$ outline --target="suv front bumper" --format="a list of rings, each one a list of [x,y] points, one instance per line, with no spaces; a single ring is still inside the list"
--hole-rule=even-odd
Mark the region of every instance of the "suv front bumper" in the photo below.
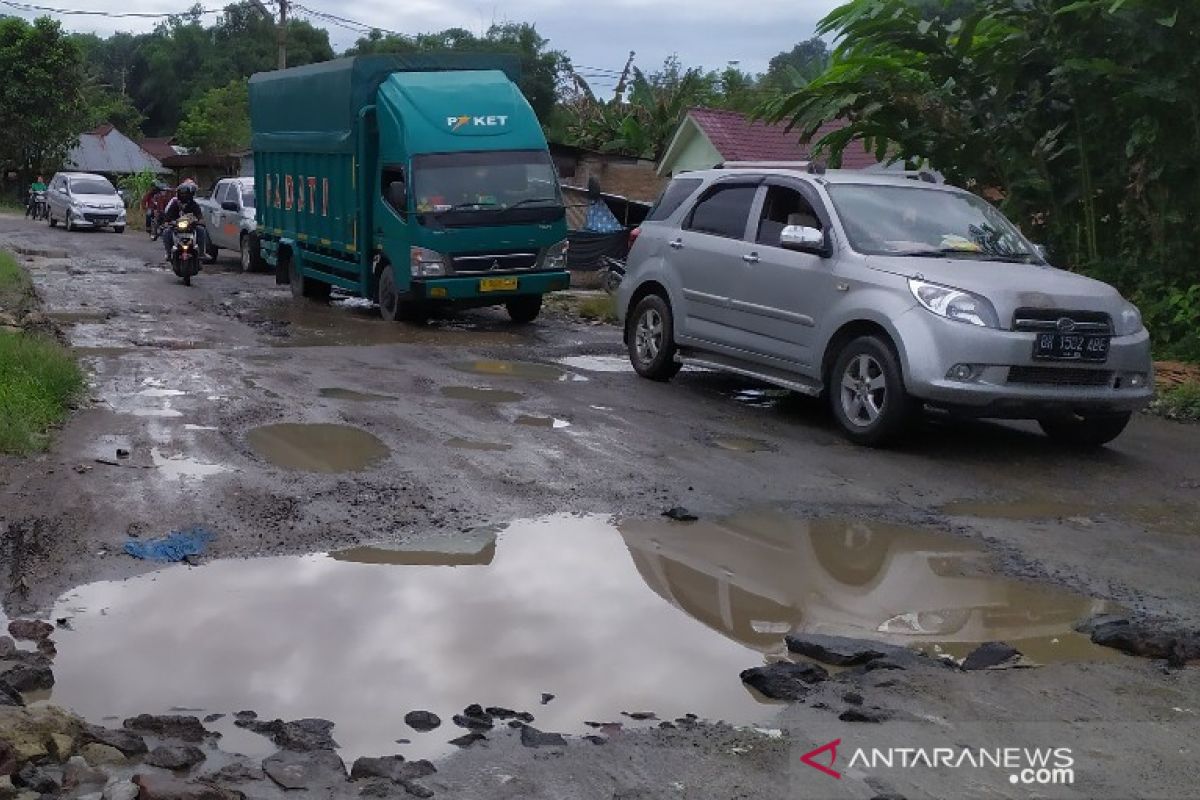
[[[1107,360],[1100,362],[1034,360],[1035,333],[988,329],[948,320],[916,307],[896,320],[903,347],[906,388],[913,395],[935,405],[961,409],[977,415],[1022,418],[1067,411],[1101,413],[1135,411],[1145,407],[1155,396],[1149,333],[1144,329],[1130,336],[1112,336]],[[950,377],[957,364],[971,367],[970,378]]]

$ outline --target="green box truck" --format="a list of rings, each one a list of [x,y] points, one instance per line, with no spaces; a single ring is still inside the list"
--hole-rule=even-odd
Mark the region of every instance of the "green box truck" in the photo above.
[[[351,58],[254,75],[249,83],[260,255],[297,297],[327,299],[333,286],[377,302],[385,319],[424,319],[439,303],[465,307],[504,305],[515,322],[529,322],[538,315],[545,292],[569,287],[565,211],[555,168],[538,120],[516,84],[517,61],[494,56],[383,56]]]

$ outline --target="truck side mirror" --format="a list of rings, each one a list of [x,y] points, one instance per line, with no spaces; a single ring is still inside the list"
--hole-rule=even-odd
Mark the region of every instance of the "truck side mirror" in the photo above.
[[[400,179],[389,183],[387,195],[388,201],[397,212],[404,213],[407,209],[407,202],[406,183]]]
[[[237,202],[231,201],[225,201],[221,203],[221,207],[224,211],[233,212],[237,212],[240,210]]]

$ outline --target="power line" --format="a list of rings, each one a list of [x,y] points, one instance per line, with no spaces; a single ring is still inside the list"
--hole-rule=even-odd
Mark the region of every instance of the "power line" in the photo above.
[[[293,3],[292,7],[297,10],[332,23],[353,32],[366,33],[377,30],[382,33],[407,39],[412,37],[397,31],[389,30],[376,25],[309,8],[303,5]]]
[[[20,10],[35,12],[41,12],[71,16],[92,16],[112,18],[164,18],[178,16],[189,16],[191,12],[173,12],[169,13],[155,12],[119,12],[67,9],[49,7],[6,0],[0,0],[0,4]],[[220,13],[220,9],[200,9],[199,13],[203,15]]]

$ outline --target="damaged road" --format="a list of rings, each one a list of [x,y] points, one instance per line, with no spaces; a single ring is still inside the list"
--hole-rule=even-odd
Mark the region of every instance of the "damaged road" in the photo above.
[[[159,265],[162,247],[134,234],[67,234],[2,216],[0,246],[18,246],[44,304],[89,370],[90,394],[46,455],[0,461],[0,574],[4,621],[44,617],[54,632],[13,645],[11,697],[64,704],[85,718],[56,720],[76,746],[33,763],[56,779],[88,740],[71,726],[121,727],[145,714],[198,718],[182,727],[134,730],[157,756],[131,753],[94,788],[115,800],[132,785],[144,798],[282,795],[515,797],[1029,797],[1004,771],[849,768],[854,747],[1069,747],[1075,755],[1073,784],[1033,787],[1045,797],[1188,797],[1195,756],[1180,750],[1200,731],[1200,681],[1196,676],[1200,559],[1200,429],[1143,416],[1109,449],[1084,454],[1057,448],[1027,425],[933,421],[906,450],[879,453],[844,444],[820,405],[733,377],[685,369],[670,386],[639,380],[623,359],[619,331],[558,314],[518,328],[500,311],[474,311],[418,328],[383,323],[359,302],[299,303],[268,274],[239,274],[228,256],[185,287]],[[184,567],[130,557],[124,546],[198,528],[213,534]],[[835,780],[800,757],[837,738],[843,743]]]

